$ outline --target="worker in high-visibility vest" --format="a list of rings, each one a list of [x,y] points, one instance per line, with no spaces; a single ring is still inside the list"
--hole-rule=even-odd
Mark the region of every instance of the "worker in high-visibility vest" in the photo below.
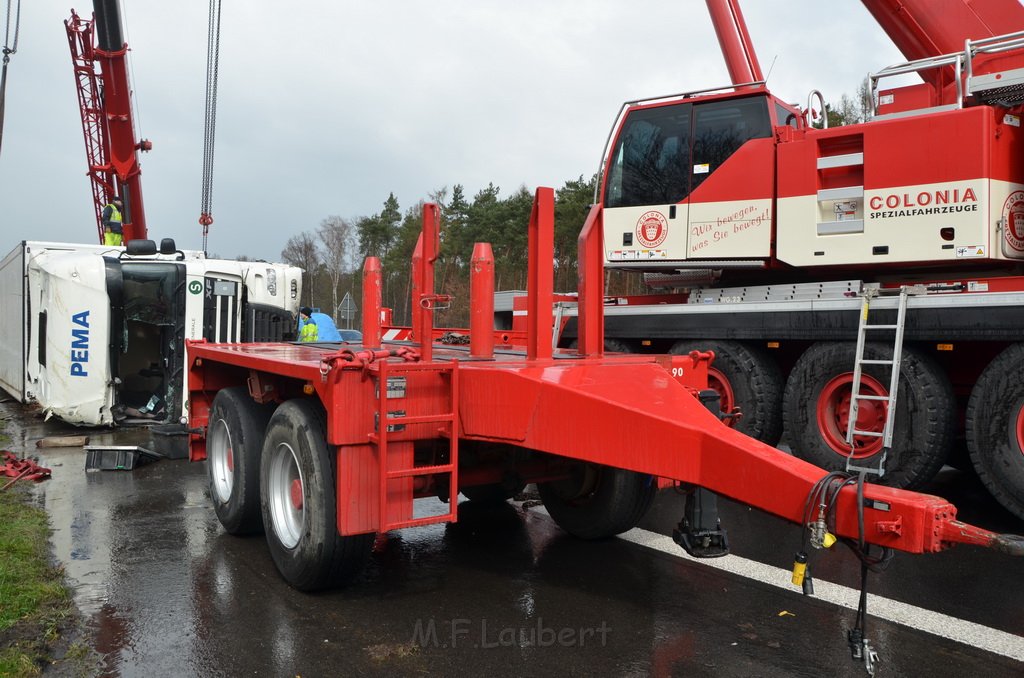
[[[102,214],[102,220],[104,235],[104,245],[111,246],[122,246],[123,238],[122,212],[123,208],[122,198],[116,197],[104,207]]]
[[[316,342],[318,339],[318,328],[316,323],[311,319],[312,309],[304,306],[300,308],[300,329],[299,338],[300,342]]]

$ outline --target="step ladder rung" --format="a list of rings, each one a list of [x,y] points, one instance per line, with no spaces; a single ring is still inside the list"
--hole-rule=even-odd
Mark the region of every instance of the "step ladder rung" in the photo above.
[[[451,522],[451,516],[447,512],[442,514],[431,516],[427,516],[389,523],[385,527],[385,531],[430,525],[445,522]]]
[[[854,397],[858,400],[881,401],[885,401],[887,402],[891,401],[891,397],[887,396],[863,395],[858,394]]]
[[[387,417],[385,421],[389,424],[400,424],[407,425],[414,424],[437,423],[444,423],[451,422],[454,418],[454,413],[445,413],[447,414],[430,415],[395,417]]]
[[[867,324],[863,326],[863,330],[894,330],[898,328],[898,325],[894,324]]]
[[[454,465],[449,464],[440,465],[417,467],[407,469],[393,470],[387,472],[388,479],[412,477],[426,475],[432,475],[438,473],[451,473],[454,469]]]
[[[874,437],[878,437],[879,438],[884,437],[885,434],[882,432],[868,431],[864,431],[855,429],[851,432],[855,435]]]
[[[881,365],[894,365],[894,360],[876,359],[863,359],[859,362],[862,364]]]

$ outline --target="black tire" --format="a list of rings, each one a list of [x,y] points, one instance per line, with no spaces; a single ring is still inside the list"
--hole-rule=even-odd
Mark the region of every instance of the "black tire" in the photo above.
[[[966,413],[966,433],[968,450],[974,467],[985,486],[999,503],[1019,518],[1024,519],[1024,430],[1024,344],[1014,344],[1005,349],[985,369],[971,392]]]
[[[628,353],[635,353],[625,341],[612,338],[606,338],[603,342],[603,352]],[[578,347],[578,340],[574,339],[568,344],[567,348],[571,350],[576,350]]]
[[[374,534],[340,536],[337,531],[335,488],[335,456],[326,444],[326,414],[318,402],[295,398],[277,408],[269,423],[263,448],[260,479],[261,501],[267,541],[274,562],[282,576],[292,587],[304,591],[313,591],[343,584],[363,570],[373,544]]]
[[[722,340],[690,340],[677,342],[669,352],[676,355],[686,355],[693,351],[713,351],[715,355],[709,376],[709,386],[720,393],[722,400],[722,410],[727,411],[738,406],[743,416],[731,426],[740,432],[773,446],[777,445],[782,435],[783,425],[782,411],[783,377],[775,361],[763,350],[741,342]]]
[[[625,341],[612,338],[605,338],[603,344],[604,352],[627,353],[632,353],[634,352]]]
[[[260,461],[264,436],[274,405],[261,405],[252,400],[245,387],[232,387],[217,392],[211,407],[207,431],[207,465],[211,496],[218,519],[228,534],[239,535],[258,533],[263,529],[262,515],[260,505]]]
[[[892,445],[885,466],[886,472],[879,483],[909,489],[919,487],[930,480],[944,464],[953,443],[956,412],[954,395],[949,380],[938,365],[927,355],[911,347],[904,347]],[[852,342],[816,343],[798,359],[791,372],[785,389],[784,404],[787,435],[794,454],[829,471],[845,469],[847,452],[845,448],[846,420],[840,415],[849,404],[856,348]],[[864,364],[861,394],[888,394],[891,366]],[[883,431],[885,407],[873,401],[861,401],[858,429]],[[882,444],[881,438],[858,437],[857,464],[876,467]],[[892,348],[880,344],[866,344],[864,359],[892,359]]]
[[[583,539],[599,539],[613,536],[634,528],[648,511],[657,491],[657,482],[653,476],[610,467],[581,463],[574,465],[569,478],[557,481],[538,483],[538,492],[546,509],[554,521],[566,532]]]

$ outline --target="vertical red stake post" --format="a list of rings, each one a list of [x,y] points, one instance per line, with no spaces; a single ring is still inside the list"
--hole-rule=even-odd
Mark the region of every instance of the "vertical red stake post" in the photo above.
[[[592,207],[578,238],[578,352],[582,355],[600,357],[603,353],[604,332],[603,321],[604,284],[603,251],[603,224],[601,203]]]
[[[530,218],[528,236],[529,263],[528,268],[528,299],[527,358],[531,360],[552,357],[553,288],[554,190],[548,187],[539,187],[536,191]]]
[[[494,258],[490,243],[476,243],[472,254],[470,274],[470,356],[477,358],[494,358]]]
[[[429,363],[432,359],[433,327],[433,308],[435,300],[434,287],[434,264],[437,258],[439,241],[439,209],[435,203],[425,203],[423,209],[423,227],[421,235],[422,253],[422,263],[420,267],[418,299],[413,300],[420,306],[418,322],[413,328],[415,338],[419,341],[421,360]]]
[[[379,258],[371,256],[364,261],[362,301],[363,312],[362,321],[363,345],[372,348],[379,348],[381,344],[381,326],[382,282],[381,263]]]

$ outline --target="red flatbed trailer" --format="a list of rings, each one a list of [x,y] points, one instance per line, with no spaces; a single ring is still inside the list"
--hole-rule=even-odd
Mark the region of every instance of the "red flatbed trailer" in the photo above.
[[[319,554],[325,543],[351,544],[353,539],[389,530],[457,519],[455,496],[461,489],[509,487],[502,480],[515,475],[514,486],[537,481],[552,517],[570,531],[595,538],[619,533],[635,525],[648,505],[655,475],[721,494],[797,523],[806,523],[806,500],[825,471],[728,428],[696,395],[706,386],[709,353],[682,356],[604,355],[600,350],[553,352],[550,317],[535,311],[526,348],[497,350],[488,345],[491,328],[478,323],[470,329],[471,345],[461,346],[379,342],[379,264],[367,265],[365,346],[282,344],[189,344],[191,421],[199,432],[192,436],[191,460],[210,459],[211,481],[219,515],[229,531],[257,530],[262,516],[277,564],[288,581],[299,588],[318,588],[333,582],[332,571],[349,569],[346,558],[300,555],[307,546]],[[957,542],[1021,552],[1020,538],[994,534],[956,521],[956,508],[941,498],[871,484],[861,489],[866,542],[914,553],[939,551]],[[436,206],[426,205],[417,278],[417,336],[431,335],[434,296],[430,269],[436,250]],[[531,261],[551,261],[552,191],[540,188],[530,227]],[[838,490],[834,508],[834,532],[842,538],[859,535],[857,493],[853,486]],[[530,268],[531,307],[550,308],[551,269]],[[600,259],[585,230],[581,238],[581,276],[599,275]],[[447,500],[447,511],[417,518],[413,499],[431,495]],[[580,320],[599,339],[600,303],[597,315]],[[494,272],[492,265],[479,267],[473,284]],[[704,546],[713,545],[715,534],[703,534]],[[489,295],[474,294],[474,302],[486,304]]]

